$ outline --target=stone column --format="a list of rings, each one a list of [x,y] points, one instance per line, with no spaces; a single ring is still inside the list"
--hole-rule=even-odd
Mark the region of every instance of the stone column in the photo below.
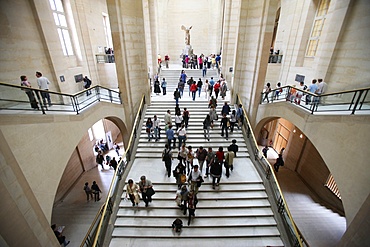
[[[230,67],[234,68],[235,64],[234,63],[236,56],[235,50],[237,43],[238,30],[239,22],[240,8],[241,0],[233,0],[231,1],[225,1],[224,6],[224,16],[223,29],[222,62],[222,72],[224,76],[228,83],[229,88],[232,89],[232,84],[233,80],[232,80],[234,72],[229,72]]]
[[[132,0],[107,0],[108,10],[111,23],[112,36],[114,47],[117,77],[119,89],[121,93],[121,97],[125,110],[128,128],[130,129],[137,111],[143,94],[146,96],[147,101],[150,100],[150,94],[147,77],[147,66],[145,37],[143,5],[142,1]]]
[[[245,108],[251,121],[252,127],[254,124],[256,114],[261,97],[261,93],[264,87],[272,36],[277,5],[276,1],[241,0],[241,9],[237,43],[236,50],[237,55],[235,61],[234,84],[234,92],[238,92]]]

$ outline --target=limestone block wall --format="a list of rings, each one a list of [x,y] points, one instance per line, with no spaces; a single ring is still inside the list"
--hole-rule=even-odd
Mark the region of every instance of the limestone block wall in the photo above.
[[[317,116],[308,114],[293,105],[284,102],[259,106],[256,122],[258,123],[254,128],[257,132],[270,118],[279,117],[284,118],[292,123],[304,133],[318,151],[335,180],[341,193],[347,224],[349,226],[368,196],[370,189],[370,184],[369,180],[370,172],[368,168],[367,147],[367,141],[370,136],[370,116]]]
[[[207,56],[211,53],[218,53],[221,47],[222,29],[222,16],[223,0],[206,0],[202,1],[192,0],[186,1],[157,1],[157,5],[158,11],[157,15],[158,31],[158,41],[159,53],[163,56],[168,53],[173,63],[180,64],[181,61],[179,57],[185,47],[185,34],[181,27],[183,24],[186,28],[193,27],[190,31],[191,43],[195,54],[199,54],[203,53]]]
[[[117,79],[114,65],[97,67],[95,55],[98,51],[98,46],[106,46],[102,17],[102,12],[107,12],[107,6],[104,0],[97,1],[93,4],[89,1],[64,1],[64,8],[74,51],[74,55],[64,56],[49,2],[45,0],[37,1],[28,1],[24,0],[16,1],[5,0],[0,3],[2,20],[0,26],[2,30],[0,53],[0,64],[1,70],[0,81],[20,85],[20,75],[27,75],[33,87],[37,87],[35,72],[40,71],[51,81],[50,90],[68,93],[74,93],[83,89],[83,84],[75,82],[74,76],[78,74],[88,75],[92,80],[94,85],[98,84],[117,89]],[[14,98],[24,98],[24,94],[20,93],[13,90]],[[65,82],[61,81],[60,76],[64,76]]]
[[[106,63],[98,64],[96,60],[96,54],[105,54],[104,48],[107,47],[112,46],[107,43],[103,21],[105,15],[108,15],[105,20],[109,23],[106,24],[110,26],[107,5],[106,1],[102,0],[94,1],[93,5],[91,1],[85,0],[81,1],[71,0],[72,10],[76,25],[77,30],[79,30],[81,43],[80,46],[80,52],[84,55],[83,57],[86,61],[88,70],[86,73],[92,80],[94,85],[98,84],[110,88],[117,88],[117,76],[115,63]],[[98,51],[101,47],[102,52]],[[111,33],[107,34],[111,36]]]
[[[56,238],[52,231],[50,231],[50,225],[42,211],[40,206],[29,185],[13,154],[1,131],[0,136],[1,143],[0,148],[0,191],[2,199],[0,202],[0,215],[2,220],[0,230],[2,246],[28,246],[31,242],[33,246],[58,246]],[[23,233],[21,238],[19,232]]]
[[[21,0],[16,2],[8,0],[0,1],[1,21],[0,27],[2,31],[0,51],[0,66],[1,70],[0,77],[0,81],[20,85],[20,75],[26,75],[33,86],[37,88],[35,72],[40,70],[53,84],[49,86],[51,90],[58,90],[59,86],[55,76],[53,76],[52,69],[49,65],[49,55],[45,50],[45,41],[39,30],[40,26],[36,12],[35,6],[32,1]],[[50,20],[44,20],[48,17],[53,17],[48,9],[44,14],[43,23],[50,25]],[[47,1],[40,1],[40,8],[50,8]],[[60,40],[54,40],[49,46],[55,45]],[[54,28],[49,30],[49,33],[53,33]],[[67,59],[60,59],[65,62]],[[61,48],[59,53],[62,53]]]
[[[351,89],[366,87],[370,85],[369,81],[370,75],[367,69],[370,65],[370,53],[367,48],[369,36],[368,27],[370,23],[370,5],[367,0],[354,1],[348,0],[344,1],[334,0],[330,1],[329,9],[321,35],[317,51],[315,57],[305,57],[307,46],[319,1],[298,1],[292,2],[283,0],[281,3],[281,16],[276,41],[276,49],[280,49],[283,56],[283,62],[278,80],[284,85],[289,84],[294,84],[295,74],[301,74],[306,76],[305,80],[306,84],[310,84],[312,79],[322,78],[328,83],[328,92],[334,92]]]
[[[370,27],[370,3],[365,0],[358,1],[350,1],[341,32],[335,45],[335,49],[328,69],[326,81],[330,82],[330,91],[337,91],[347,89],[361,88],[370,86],[370,73],[369,69],[370,63],[370,52],[368,48],[368,42],[370,38],[369,25]],[[346,7],[338,1],[335,12],[344,12]],[[335,14],[333,14],[332,26],[337,22]]]
[[[312,78],[314,71],[308,70],[303,66],[308,39],[310,34],[314,16],[316,12],[316,7],[319,1],[281,1],[280,17],[274,50],[280,50],[280,52],[283,56],[281,71],[278,80],[283,85],[288,85],[297,84],[294,80],[296,74],[302,74],[306,76],[306,84],[310,78]],[[277,84],[275,80],[273,85]],[[307,58],[308,60],[312,60],[311,58]]]

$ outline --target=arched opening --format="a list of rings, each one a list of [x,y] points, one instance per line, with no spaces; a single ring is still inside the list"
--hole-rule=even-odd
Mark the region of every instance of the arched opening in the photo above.
[[[91,223],[91,219],[93,219],[104,201],[109,189],[114,174],[114,170],[107,162],[107,157],[114,158],[117,162],[124,153],[128,134],[125,124],[118,117],[107,117],[96,122],[83,133],[79,142],[72,153],[60,180],[58,188],[55,196],[51,222],[60,225],[65,225],[64,233],[67,237],[72,235],[81,236],[81,239],[73,239],[73,243],[81,242],[87,231]],[[102,200],[96,201],[91,199],[87,201],[87,195],[83,189],[86,181],[90,187],[93,181],[96,181],[102,191],[101,196]],[[102,142],[107,147],[107,151],[99,148],[105,158],[104,169],[96,163],[96,155],[95,144]],[[78,210],[81,211],[81,216],[77,219],[81,224],[78,229],[74,229],[66,220],[70,212]],[[118,151],[113,147],[116,142],[120,148]],[[87,207],[96,209],[83,211]],[[81,225],[86,225],[86,227],[81,227]],[[75,235],[75,231],[80,233]]]
[[[307,186],[311,190],[315,196],[314,201],[318,202],[324,206],[333,210],[341,215],[345,215],[343,205],[340,196],[339,190],[336,186],[335,181],[330,171],[325,162],[316,148],[303,132],[293,124],[287,120],[282,118],[270,118],[264,120],[259,131],[258,142],[261,148],[268,146],[268,160],[272,165],[276,162],[276,158],[283,148],[285,149],[283,153],[284,166],[279,169],[288,170],[298,176]],[[283,176],[277,176],[278,180]]]
[[[305,133],[291,122],[283,118],[275,117],[268,117],[260,120],[256,127],[257,141],[260,146],[260,151],[268,145],[267,158],[278,181],[288,207],[295,223],[302,234],[308,238],[309,234],[314,232],[316,238],[320,238],[337,235],[339,240],[346,230],[346,221],[344,208],[340,196],[339,190],[336,186],[334,178],[324,160],[315,146],[305,134]],[[284,147],[283,158],[284,164],[276,169],[274,164],[278,163],[278,155]]]

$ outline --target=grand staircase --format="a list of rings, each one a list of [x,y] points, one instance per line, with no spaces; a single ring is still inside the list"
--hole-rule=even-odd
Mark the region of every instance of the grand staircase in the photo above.
[[[205,148],[212,147],[215,152],[221,145],[226,151],[232,139],[237,140],[239,151],[234,161],[234,170],[227,179],[224,170],[219,187],[212,189],[212,178],[207,178],[199,190],[198,197],[199,202],[195,213],[196,217],[191,222],[190,226],[187,225],[187,216],[176,206],[175,197],[177,186],[173,177],[168,178],[161,157],[167,138],[163,132],[158,142],[148,141],[144,121],[134,162],[128,176],[138,183],[140,176],[144,175],[153,182],[156,193],[153,197],[153,202],[146,208],[142,202],[138,207],[132,207],[131,202],[125,198],[127,192],[123,191],[119,210],[116,219],[110,245],[111,247],[126,246],[224,246],[283,246],[274,216],[261,179],[251,161],[248,152],[241,130],[235,129],[233,133],[229,133],[229,141],[220,136],[219,120],[215,125],[214,129],[210,131],[210,141],[206,140],[203,135],[202,123],[209,110],[208,103],[205,99],[204,92],[193,102],[189,96],[185,88],[184,96],[180,101],[181,111],[185,107],[190,111],[190,117],[189,126],[187,132],[188,138],[186,145],[192,145],[194,152],[200,145]],[[167,96],[152,95],[152,104],[146,109],[145,120],[156,115],[161,119],[163,128],[163,117],[168,108],[174,113],[175,103],[172,96],[180,74],[180,70],[163,70],[161,76],[166,78],[168,83]],[[182,218],[184,225],[181,233],[172,232],[171,225],[176,218]],[[187,74],[197,80],[202,75],[200,70],[187,70]],[[213,76],[218,79],[216,71],[208,70],[207,77]],[[224,101],[219,99],[217,110],[218,114]],[[173,159],[172,169],[178,164],[177,159]],[[174,157],[177,157],[177,150],[174,150]],[[214,75],[210,75],[213,71]]]

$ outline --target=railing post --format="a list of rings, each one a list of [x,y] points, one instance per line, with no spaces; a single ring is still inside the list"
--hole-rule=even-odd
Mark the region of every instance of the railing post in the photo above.
[[[131,151],[129,150],[127,150],[126,155],[126,162],[130,162],[131,158],[130,160],[131,156]]]
[[[351,113],[351,115],[355,113],[357,106],[361,98],[363,91],[359,91],[359,95],[358,96],[355,104]]]
[[[111,104],[113,102],[112,93],[110,89],[108,92]]]
[[[263,97],[264,93],[262,91],[261,93],[260,104],[264,103],[263,102]]]
[[[366,90],[364,94],[363,100],[361,100],[359,110],[363,109],[362,108],[362,106],[366,98],[369,91],[370,90]]]
[[[96,96],[98,101],[100,101],[100,88],[98,85],[96,88],[95,86]]]
[[[43,102],[40,96],[39,91],[33,90],[36,95],[37,98],[40,105],[40,108],[43,114],[46,114],[44,107]],[[45,108],[47,109],[46,106]]]
[[[71,101],[74,109],[74,112],[75,110],[78,115],[79,113],[79,105],[77,99],[75,97],[71,97]]]
[[[270,166],[267,166],[266,173],[266,179],[270,180],[271,172]]]
[[[284,211],[284,207],[285,209],[284,202],[281,196],[280,196],[278,200],[277,207],[278,207],[278,211],[281,215]]]
[[[257,147],[254,152],[255,160],[259,159],[258,158],[259,149]]]

